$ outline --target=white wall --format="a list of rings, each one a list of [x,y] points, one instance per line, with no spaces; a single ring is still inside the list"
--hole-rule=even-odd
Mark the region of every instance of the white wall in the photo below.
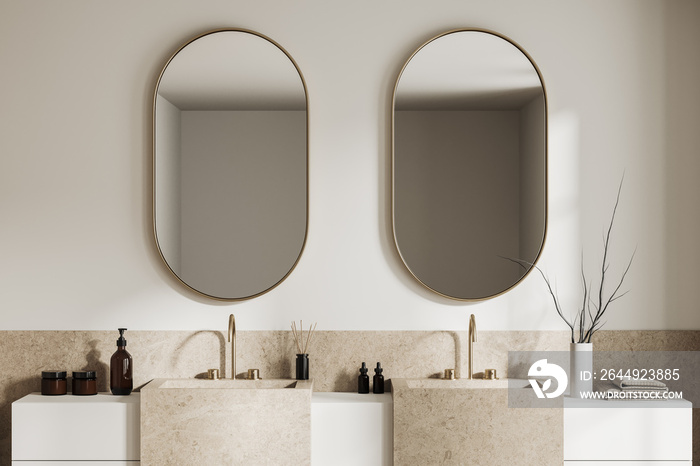
[[[700,197],[698,147],[700,143],[700,54],[700,3],[692,0],[499,1],[405,0],[343,2],[263,0],[258,2],[215,0],[186,3],[161,0],[109,2],[36,0],[3,2],[0,8],[0,161],[0,327],[4,329],[174,329],[225,328],[228,313],[235,312],[239,329],[285,329],[293,318],[319,322],[319,329],[466,329],[468,315],[475,312],[480,329],[563,329],[549,302],[542,281],[533,273],[510,294],[473,306],[436,297],[411,280],[392,247],[389,214],[390,95],[399,70],[412,51],[433,35],[455,27],[474,26],[496,30],[518,42],[537,61],[548,90],[550,129],[549,233],[541,265],[556,279],[563,302],[570,308],[578,302],[578,267],[582,248],[592,269],[622,172],[626,177],[613,243],[611,271],[618,271],[636,246],[638,252],[626,286],[630,291],[609,313],[607,329],[699,329],[695,289],[700,281],[700,221],[695,203]],[[306,250],[295,272],[279,287],[259,299],[234,305],[206,302],[186,291],[167,273],[152,244],[150,199],[151,101],[157,75],[170,54],[183,42],[201,31],[224,26],[239,26],[262,32],[282,44],[296,60],[308,84],[310,121],[310,228]]]

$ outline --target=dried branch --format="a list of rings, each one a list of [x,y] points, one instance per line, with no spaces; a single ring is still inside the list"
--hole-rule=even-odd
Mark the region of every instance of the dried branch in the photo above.
[[[575,320],[571,322],[564,316],[557,295],[553,290],[550,281],[544,272],[537,266],[533,263],[523,260],[500,256],[504,259],[511,261],[519,265],[524,269],[535,268],[540,273],[546,284],[555,306],[556,311],[562,319],[570,328],[572,342],[574,342],[575,326]]]
[[[525,269],[534,268],[539,272],[546,284],[558,314],[571,330],[571,343],[590,343],[593,334],[604,326],[602,319],[610,304],[625,295],[628,291],[620,293],[621,288],[631,267],[636,251],[636,247],[619,281],[607,299],[605,297],[605,291],[606,275],[610,266],[609,261],[609,250],[611,237],[624,179],[623,175],[618,191],[610,222],[603,241],[603,257],[600,269],[600,283],[597,295],[597,300],[592,296],[591,289],[592,283],[587,281],[585,274],[583,262],[583,253],[581,260],[581,276],[583,287],[583,297],[581,307],[571,321],[564,316],[558,297],[552,287],[547,275],[535,264],[527,261],[502,257],[518,264]],[[578,339],[574,338],[578,332]]]

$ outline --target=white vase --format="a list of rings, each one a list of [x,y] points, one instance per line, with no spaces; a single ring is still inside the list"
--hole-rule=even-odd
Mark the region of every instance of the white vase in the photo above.
[[[570,343],[570,368],[569,375],[570,397],[575,398],[582,398],[581,392],[592,392],[593,368],[592,347],[592,343]]]

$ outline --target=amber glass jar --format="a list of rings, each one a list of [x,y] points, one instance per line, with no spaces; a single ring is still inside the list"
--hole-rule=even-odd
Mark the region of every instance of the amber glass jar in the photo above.
[[[72,381],[72,395],[97,395],[97,380],[95,371],[74,371]]]
[[[42,376],[41,391],[42,395],[65,395],[67,392],[67,381],[66,377],[67,375],[66,371],[42,371]]]

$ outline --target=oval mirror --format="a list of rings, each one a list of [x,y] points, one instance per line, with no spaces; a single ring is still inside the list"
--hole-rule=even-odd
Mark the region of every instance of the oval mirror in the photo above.
[[[205,33],[182,46],[164,66],[157,84],[154,99],[153,221],[157,246],[166,264],[179,280],[198,293],[220,300],[239,300],[252,298],[271,290],[287,277],[297,264],[305,244],[308,220],[307,94],[304,80],[293,59],[275,42],[255,32],[238,29],[226,29]]]
[[[395,244],[406,267],[419,282],[440,295],[459,300],[480,300],[496,296],[512,288],[526,275],[538,258],[545,239],[547,210],[547,110],[543,81],[532,59],[518,46],[507,38],[486,30],[463,29],[446,32],[428,41],[411,56],[400,73],[393,96],[392,213]],[[531,265],[524,267],[508,259],[520,260]]]

